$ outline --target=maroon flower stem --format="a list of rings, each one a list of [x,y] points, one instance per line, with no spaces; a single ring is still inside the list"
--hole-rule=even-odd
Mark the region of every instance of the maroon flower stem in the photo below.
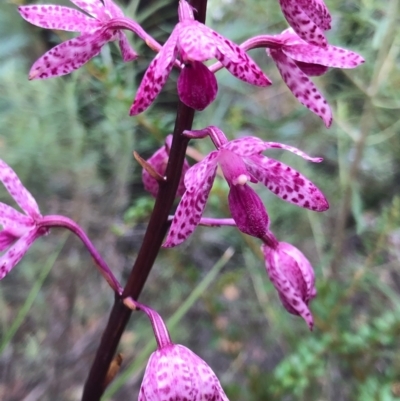
[[[132,310],[139,310],[144,312],[150,320],[156,340],[159,351],[160,350],[172,344],[169,332],[162,318],[156,311],[149,307],[134,300],[130,297],[124,299],[124,304]]]
[[[100,272],[106,280],[110,286],[117,294],[121,295],[123,291],[122,287],[108,266],[90,240],[86,234],[78,224],[72,220],[64,216],[54,215],[47,215],[40,219],[37,223],[37,227],[60,227],[65,228],[69,230],[79,237],[91,255],[94,261]]]
[[[130,297],[135,300],[139,297],[162,244],[168,225],[168,216],[174,201],[180,178],[188,142],[188,138],[182,135],[183,131],[191,129],[195,111],[179,101],[172,142],[166,174],[167,180],[160,185],[155,204],[142,244],[123,293],[123,298]],[[116,296],[107,325],[104,331],[83,392],[82,401],[99,401],[104,391],[104,383],[111,362],[115,354],[122,335],[131,314],[131,310],[125,306],[121,297]],[[201,22],[205,22],[207,0],[193,0],[191,4],[197,11],[196,18]]]
[[[142,28],[139,24],[132,20],[126,17],[119,18],[113,18],[108,21],[105,26],[104,30],[116,30],[125,29],[133,32],[139,36],[149,47],[157,52],[161,50],[162,45],[160,44]]]

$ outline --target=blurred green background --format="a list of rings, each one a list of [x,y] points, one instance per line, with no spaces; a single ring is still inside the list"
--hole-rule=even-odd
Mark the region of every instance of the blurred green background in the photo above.
[[[231,401],[289,400],[400,400],[400,195],[400,166],[399,111],[400,107],[399,0],[326,0],[333,17],[333,28],[328,34],[329,42],[361,53],[367,62],[356,70],[333,70],[313,80],[326,96],[335,114],[332,129],[325,129],[321,120],[298,103],[283,83],[273,63],[261,48],[249,52],[275,83],[271,88],[255,88],[238,81],[225,71],[217,72],[219,87],[217,100],[205,111],[196,115],[195,128],[217,124],[230,138],[251,135],[296,146],[311,155],[324,157],[324,162],[315,166],[291,154],[271,150],[267,153],[302,171],[324,191],[332,207],[321,215],[286,204],[258,184],[257,189],[270,214],[272,229],[280,240],[294,244],[310,259],[316,271],[318,295],[311,305],[317,326],[311,334],[303,320],[287,314],[266,274],[258,242],[232,228],[198,228],[190,239],[175,249],[161,251],[141,298],[168,319],[173,339],[191,348],[213,367]],[[140,79],[153,55],[136,37],[128,36],[141,56],[135,63],[124,64],[115,45],[106,46],[101,55],[71,75],[53,80],[27,82],[29,67],[45,50],[70,37],[66,32],[43,31],[24,22],[16,11],[17,1],[1,1],[0,10],[0,157],[13,167],[39,203],[43,214],[65,214],[83,226],[119,279],[125,281],[138,251],[153,201],[142,189],[141,172],[132,155],[133,149],[146,158],[156,150],[173,127],[176,105],[176,75],[172,76],[155,106],[135,119],[127,115]],[[77,239],[56,228],[50,235],[37,241],[22,262],[0,283],[0,399],[9,401],[78,400],[113,301],[113,294],[97,272],[89,256]],[[207,23],[238,43],[255,34],[278,33],[287,27],[276,0],[210,0]],[[138,313],[133,316],[118,348],[124,358],[120,373],[109,388],[104,400],[136,400],[147,357],[154,348],[147,319]],[[166,0],[148,1],[124,0],[123,7],[127,15],[137,20],[163,44],[176,19],[176,4]],[[227,217],[227,185],[217,178],[208,204],[206,216]],[[189,144],[204,155],[213,148],[209,140]],[[1,202],[13,202],[2,188]]]

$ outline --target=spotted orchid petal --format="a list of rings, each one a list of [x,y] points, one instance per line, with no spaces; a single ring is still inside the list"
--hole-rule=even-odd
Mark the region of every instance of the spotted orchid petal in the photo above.
[[[65,75],[79,68],[91,59],[99,54],[103,45],[107,43],[111,38],[113,34],[105,30],[100,30],[93,33],[87,33],[62,43],[53,48],[46,53],[34,63],[29,73],[29,79],[45,79],[53,77]]]
[[[311,331],[314,324],[312,315],[308,307],[310,300],[316,296],[314,271],[310,263],[300,251],[290,244],[282,242],[274,249],[264,245],[261,248],[265,258],[267,273],[271,281],[277,290],[283,305],[290,313],[303,317]]]
[[[229,72],[237,78],[252,85],[263,87],[268,86],[272,84],[271,80],[267,77],[252,59],[247,54],[247,53],[236,44],[228,40],[217,33],[216,34],[216,38],[218,38],[217,46],[217,50],[215,57]]]
[[[104,21],[110,18],[109,17],[106,13],[106,10],[101,0],[69,0],[78,7],[83,10],[90,15],[100,21]]]
[[[17,241],[17,242],[8,249],[0,258],[0,280],[6,276],[12,269],[23,257],[27,251],[34,241],[45,233],[45,231],[41,230],[34,229],[27,232],[21,237]]]
[[[282,149],[290,152],[299,156],[308,161],[314,162],[315,163],[319,163],[323,161],[323,158],[319,157],[312,157],[307,154],[299,149],[295,147],[288,145],[276,142],[264,142],[264,149],[262,150],[271,149]]]
[[[14,199],[24,212],[29,216],[34,219],[42,217],[39,210],[37,203],[29,191],[25,188],[16,174],[3,160],[0,160],[0,180],[3,184],[9,193]],[[4,205],[1,210],[5,212],[5,216],[11,216],[9,208],[5,208]]]
[[[280,50],[274,50],[270,49],[269,54],[274,60],[285,83],[299,101],[305,106],[320,117],[328,128],[332,122],[332,113],[330,108],[326,101],[314,84],[308,77],[296,64],[292,59],[288,57]]]
[[[279,0],[284,15],[289,24],[303,40],[311,44],[318,46],[324,47],[328,44],[324,35],[324,30],[330,29],[331,18],[328,10],[322,0],[304,0],[300,1],[296,0]]]
[[[0,203],[0,225],[4,228],[0,232],[0,253],[6,249],[10,246],[19,238],[25,234],[25,233],[33,228],[35,224],[32,217],[22,214],[4,203]]]
[[[119,18],[124,17],[124,14],[122,10],[111,0],[103,0],[104,2],[104,7],[107,13],[108,12],[112,18]]]
[[[0,203],[0,225],[6,230],[13,235],[19,237],[23,235],[27,230],[27,229],[31,229],[34,224],[33,217],[25,215],[21,213],[9,206],[3,203]]]
[[[177,208],[166,240],[162,247],[173,247],[180,244],[190,236],[199,223],[207,201],[216,174],[218,151],[214,151],[200,162],[196,164],[188,170],[185,176],[185,184],[186,190]]]
[[[194,20],[186,20],[179,23],[175,29],[179,32],[178,39],[178,47],[180,55],[183,61],[193,61],[195,60],[201,62],[214,58],[216,53],[216,32],[199,22]]]
[[[260,153],[266,149],[265,142],[260,139],[256,137],[247,136],[243,137],[227,142],[222,148],[229,150],[238,155],[242,157],[250,156],[256,154]]]
[[[146,110],[153,102],[165,84],[168,77],[173,67],[174,62],[176,58],[177,46],[177,32],[175,29],[165,44],[150,64],[142,80],[137,92],[136,97],[130,109],[130,115],[136,115]]]
[[[318,64],[326,67],[345,68],[354,68],[365,62],[361,56],[354,52],[335,46],[329,45],[325,48],[310,45],[305,43],[306,44],[300,44],[282,47],[282,52],[289,57],[299,62],[314,64]]]
[[[315,24],[322,28],[324,30],[331,30],[331,21],[332,19],[329,11],[323,0],[297,0],[298,4],[300,5],[303,10]]]
[[[139,395],[139,401],[149,401],[188,400],[202,400],[229,401],[222,388],[215,374],[205,361],[184,346],[177,344],[173,344],[154,352],[151,356],[147,365]]]
[[[56,29],[75,32],[89,32],[101,27],[101,22],[88,16],[77,10],[70,8],[57,5],[29,5],[25,6],[20,6],[18,9],[21,16],[27,21],[34,25],[48,29]]]
[[[327,210],[329,205],[325,197],[319,189],[308,179],[294,169],[279,161],[260,155],[255,155],[245,159],[246,165],[249,171],[256,179],[262,183],[277,196],[286,201],[301,207],[320,212]]]

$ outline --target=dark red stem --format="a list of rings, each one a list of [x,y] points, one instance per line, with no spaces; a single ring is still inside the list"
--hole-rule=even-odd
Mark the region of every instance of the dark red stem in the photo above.
[[[110,314],[109,320],[104,332],[87,380],[84,389],[82,401],[99,401],[104,391],[104,382],[111,362],[115,354],[122,335],[131,315],[131,310],[123,304],[122,298],[129,296],[137,300],[142,290],[159,251],[168,226],[168,216],[174,201],[179,182],[188,142],[188,138],[182,135],[183,131],[191,129],[195,111],[179,101],[172,143],[166,174],[167,180],[161,184],[143,242],[123,293],[123,297],[116,296],[115,302]],[[205,19],[207,0],[194,0],[190,3],[197,10],[196,17],[199,21],[204,23]]]

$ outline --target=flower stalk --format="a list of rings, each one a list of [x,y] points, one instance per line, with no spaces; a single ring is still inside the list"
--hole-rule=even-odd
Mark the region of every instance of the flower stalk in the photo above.
[[[177,111],[170,154],[166,172],[167,180],[160,185],[153,211],[140,249],[124,290],[123,297],[132,297],[135,301],[139,297],[159,251],[168,228],[168,218],[180,180],[180,174],[184,162],[189,139],[182,135],[184,130],[191,130],[195,111],[179,101]],[[121,298],[116,297],[107,325],[104,331],[83,392],[82,401],[99,401],[104,390],[98,383],[104,383],[109,366],[115,354],[121,337],[131,314],[131,310],[125,306]],[[193,0],[192,5],[197,11],[196,20],[205,23],[207,0]]]

